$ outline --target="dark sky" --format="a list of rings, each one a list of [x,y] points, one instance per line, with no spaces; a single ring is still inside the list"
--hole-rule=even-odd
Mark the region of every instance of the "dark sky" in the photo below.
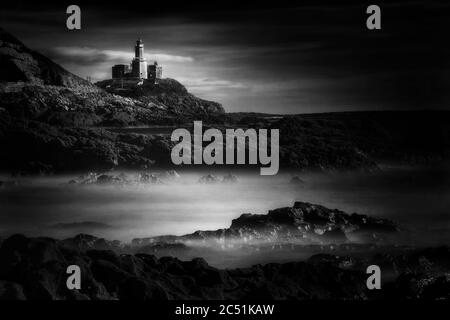
[[[149,59],[158,61],[163,67],[163,76],[177,79],[196,95],[222,103],[227,111],[248,111],[278,113],[301,113],[356,110],[405,109],[423,109],[430,108],[449,109],[450,62],[449,57],[450,3],[445,1],[396,1],[376,2],[382,9],[382,30],[370,31],[366,29],[366,7],[372,3],[354,1],[328,2],[297,1],[293,2],[275,1],[268,5],[260,2],[228,1],[220,6],[201,1],[179,4],[171,1],[167,3],[130,1],[115,5],[110,2],[91,4],[78,3],[82,11],[82,31],[68,31],[65,26],[67,2],[31,4],[21,1],[15,1],[7,7],[1,4],[0,25],[30,47],[46,54],[72,72],[83,77],[91,76],[94,81],[109,78],[112,64],[131,62],[135,39],[142,36]]]

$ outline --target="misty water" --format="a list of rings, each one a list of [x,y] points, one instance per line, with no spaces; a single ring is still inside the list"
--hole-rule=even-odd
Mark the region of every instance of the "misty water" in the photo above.
[[[319,204],[331,208],[392,219],[402,225],[421,234],[415,241],[424,242],[448,243],[450,223],[450,182],[442,172],[438,171],[399,167],[385,167],[380,173],[361,173],[331,174],[301,173],[304,184],[294,184],[289,182],[294,173],[286,173],[273,176],[261,176],[254,172],[234,172],[239,180],[234,184],[198,184],[199,178],[209,172],[181,171],[179,179],[167,180],[164,184],[116,185],[67,185],[68,181],[77,175],[53,176],[16,179],[17,185],[0,188],[0,233],[2,237],[17,233],[23,233],[30,236],[47,236],[59,238],[69,237],[82,232],[106,238],[127,241],[135,238],[169,234],[180,235],[200,230],[211,230],[228,227],[233,219],[244,213],[266,214],[268,210],[292,205],[296,200]],[[132,177],[138,172],[125,172]],[[215,172],[218,177],[226,172]],[[12,179],[4,176],[0,180]]]

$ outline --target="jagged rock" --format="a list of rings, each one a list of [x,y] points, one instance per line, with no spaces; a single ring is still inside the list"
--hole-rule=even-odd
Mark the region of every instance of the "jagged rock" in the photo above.
[[[377,293],[367,291],[365,283],[367,277],[365,269],[368,263],[381,265],[387,256],[374,255],[370,259],[323,254],[316,255],[303,262],[273,263],[245,268],[221,270],[210,266],[204,259],[195,259],[184,261],[171,257],[158,258],[145,254],[118,254],[113,251],[91,249],[92,245],[75,248],[72,242],[62,241],[45,238],[31,238],[17,235],[6,239],[0,247],[0,298],[9,300],[24,299],[113,299],[136,300],[171,299],[241,299],[250,298],[287,299],[344,299],[348,300],[378,298]],[[442,247],[423,250],[412,250],[401,251],[391,256],[391,260],[404,261],[398,265],[398,276],[383,284],[383,297],[398,299],[410,298],[429,299],[449,299],[448,261],[450,261],[450,251],[448,247]],[[66,289],[65,277],[61,277],[68,264],[78,264],[82,270],[82,289],[75,292]],[[99,238],[84,235],[77,237],[77,241],[95,243]],[[426,257],[433,267],[424,269],[422,260]]]

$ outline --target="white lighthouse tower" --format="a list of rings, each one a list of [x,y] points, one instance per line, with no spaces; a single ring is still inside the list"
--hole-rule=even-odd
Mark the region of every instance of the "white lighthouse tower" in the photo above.
[[[142,79],[147,79],[147,62],[145,57],[144,56],[144,45],[142,40],[138,39],[136,42],[135,49],[135,57],[132,62],[132,73],[133,77],[139,78]]]

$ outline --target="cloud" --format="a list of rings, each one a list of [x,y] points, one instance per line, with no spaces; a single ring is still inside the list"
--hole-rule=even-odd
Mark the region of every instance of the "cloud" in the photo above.
[[[178,80],[190,88],[194,90],[201,91],[208,91],[220,89],[244,89],[249,87],[243,83],[239,82],[226,80],[222,79],[202,78],[178,78]]]
[[[90,47],[70,46],[60,46],[52,49],[51,53],[57,60],[68,60],[73,63],[77,62],[85,65],[103,62],[122,63],[130,63],[134,55],[132,50],[124,51],[126,50],[102,50]],[[191,57],[187,56],[173,55],[165,53],[156,53],[152,54],[145,54],[147,60],[152,61],[154,60],[162,62],[189,63],[195,60]]]
[[[92,221],[81,221],[83,222],[79,222],[59,223],[54,224],[50,227],[58,229],[68,229],[72,230],[73,229],[77,230],[82,229],[108,229],[112,228],[112,226],[104,223]]]

